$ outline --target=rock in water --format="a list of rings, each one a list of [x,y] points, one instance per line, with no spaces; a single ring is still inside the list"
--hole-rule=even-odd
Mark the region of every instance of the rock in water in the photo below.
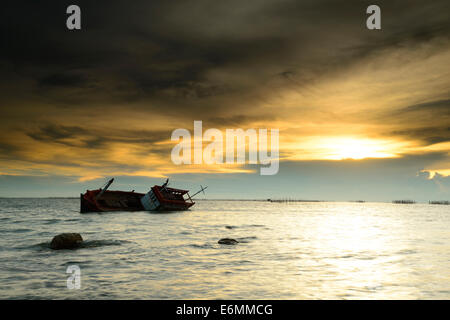
[[[76,233],[65,233],[57,235],[53,238],[50,244],[50,247],[55,250],[64,249],[72,249],[78,247],[83,241],[83,240],[80,234]]]
[[[223,238],[218,241],[219,244],[234,245],[240,243],[237,240],[229,238]]]

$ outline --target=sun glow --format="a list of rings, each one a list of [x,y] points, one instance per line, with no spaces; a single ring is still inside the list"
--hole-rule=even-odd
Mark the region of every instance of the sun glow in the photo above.
[[[406,144],[402,142],[387,140],[352,137],[312,137],[307,139],[290,143],[286,147],[289,151],[288,159],[303,160],[337,160],[352,159],[357,160],[369,158],[392,158],[399,157]]]
[[[322,144],[322,147],[328,150],[328,155],[326,155],[325,159],[335,160],[352,159],[357,160],[367,158],[391,158],[397,156],[391,146],[389,146],[386,142],[377,140],[348,138],[336,138]]]

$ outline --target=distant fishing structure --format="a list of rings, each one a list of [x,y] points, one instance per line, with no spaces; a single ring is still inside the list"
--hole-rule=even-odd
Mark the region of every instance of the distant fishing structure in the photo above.
[[[287,198],[269,199],[267,199],[268,202],[279,203],[287,203],[304,202],[324,202],[320,200],[312,200],[296,199],[288,197]]]
[[[412,200],[393,200],[392,203],[397,204],[415,204],[416,202]]]
[[[438,205],[450,205],[450,201],[429,201],[429,204]]]
[[[312,202],[333,202],[335,201],[323,200],[313,200],[297,199],[289,197],[284,197],[280,198],[268,198],[266,201],[274,203],[291,203]],[[445,200],[441,201],[433,201],[429,200],[427,204],[434,205],[450,205],[450,201]],[[393,200],[392,203],[395,204],[416,204],[417,202],[413,200]],[[344,202],[361,203],[366,203],[366,201],[364,200],[352,200],[350,201],[346,201]]]

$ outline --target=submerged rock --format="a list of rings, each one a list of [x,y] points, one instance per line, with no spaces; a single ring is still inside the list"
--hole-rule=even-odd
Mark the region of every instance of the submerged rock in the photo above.
[[[65,233],[57,235],[53,238],[50,244],[51,249],[57,250],[62,249],[70,249],[77,248],[83,241],[83,240],[80,234],[76,233]]]
[[[223,238],[218,241],[219,244],[234,245],[239,243],[240,242],[234,239],[228,238]]]

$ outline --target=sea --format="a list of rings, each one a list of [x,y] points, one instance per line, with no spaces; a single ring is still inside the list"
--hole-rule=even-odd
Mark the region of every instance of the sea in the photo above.
[[[280,203],[264,201],[250,201],[200,200],[189,211],[163,213],[141,212],[123,212],[79,214],[79,199],[0,199],[0,299],[284,299],[450,299],[450,205],[337,202],[302,202]],[[80,248],[69,250],[51,250],[49,244],[54,236],[66,232],[76,232],[82,235],[84,242]],[[239,242],[234,245],[218,244],[221,238],[233,238]]]

